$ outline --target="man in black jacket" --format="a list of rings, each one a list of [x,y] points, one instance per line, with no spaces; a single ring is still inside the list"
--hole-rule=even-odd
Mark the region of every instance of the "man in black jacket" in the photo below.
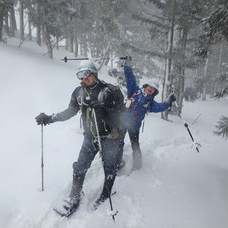
[[[108,84],[98,79],[98,72],[93,62],[89,61],[83,61],[80,65],[77,74],[78,79],[81,80],[81,86],[77,87],[72,94],[69,106],[65,111],[49,116],[43,113],[42,113],[36,117],[37,124],[41,124],[45,125],[59,121],[65,121],[77,114],[80,109],[81,111],[84,133],[84,140],[77,161],[73,163],[73,179],[72,188],[70,194],[70,203],[73,205],[79,204],[84,180],[86,173],[90,166],[96,154],[100,151],[101,154],[105,177],[102,193],[95,203],[95,207],[106,200],[110,196],[112,187],[115,179],[120,157],[119,152],[119,144],[121,141],[121,113],[124,105],[123,96],[120,90],[112,84]]]

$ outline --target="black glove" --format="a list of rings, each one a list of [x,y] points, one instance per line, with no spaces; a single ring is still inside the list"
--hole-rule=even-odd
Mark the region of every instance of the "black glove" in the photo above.
[[[132,65],[131,62],[131,58],[132,60],[131,56],[126,56],[126,58],[123,63],[122,66],[131,66]]]
[[[42,125],[40,124],[45,125],[52,123],[53,123],[52,118],[52,116],[49,116],[44,113],[41,113],[35,118],[38,125]]]
[[[169,94],[165,101],[167,103],[171,103],[175,101],[176,101],[176,95],[174,93],[170,93],[172,94]]]

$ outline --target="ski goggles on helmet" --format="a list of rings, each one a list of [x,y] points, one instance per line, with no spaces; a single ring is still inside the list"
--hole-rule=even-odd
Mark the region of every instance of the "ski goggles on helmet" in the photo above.
[[[80,71],[76,73],[76,75],[80,81],[81,80],[84,79],[90,76],[92,72],[89,70],[82,70],[84,71]]]

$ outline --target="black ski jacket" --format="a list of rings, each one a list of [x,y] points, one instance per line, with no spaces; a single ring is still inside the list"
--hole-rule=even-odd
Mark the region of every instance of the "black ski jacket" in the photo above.
[[[52,122],[60,121],[64,121],[69,119],[78,113],[79,109],[81,112],[82,120],[84,131],[92,136],[97,136],[97,131],[95,123],[95,114],[99,131],[99,136],[105,136],[109,135],[112,130],[121,128],[122,113],[124,106],[124,97],[119,88],[111,84],[108,84],[102,81],[98,81],[95,85],[91,87],[81,86],[77,87],[73,92],[71,98],[68,108],[62,112],[52,115]],[[98,104],[94,109],[89,105],[96,103]]]

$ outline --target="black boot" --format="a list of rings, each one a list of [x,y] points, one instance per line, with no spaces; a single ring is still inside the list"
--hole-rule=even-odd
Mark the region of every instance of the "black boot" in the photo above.
[[[95,209],[108,198],[109,198],[109,197],[111,193],[112,187],[114,183],[115,177],[114,175],[108,175],[110,176],[105,176],[105,179],[103,189],[101,194],[99,198],[95,201],[94,208]]]
[[[82,175],[73,175],[73,179],[71,191],[69,196],[70,198],[70,202],[71,204],[75,204],[79,203],[81,195],[83,183],[84,181],[85,176],[84,174]]]

